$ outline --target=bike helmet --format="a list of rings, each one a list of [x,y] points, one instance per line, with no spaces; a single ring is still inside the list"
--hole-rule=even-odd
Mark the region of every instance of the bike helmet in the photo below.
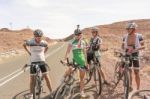
[[[139,26],[137,24],[133,22],[129,22],[127,25],[126,29],[135,29]]]
[[[98,32],[99,28],[95,27],[93,27],[91,28],[92,32]]]
[[[39,37],[43,36],[43,32],[39,29],[36,29],[34,32],[34,36],[39,36]]]
[[[74,32],[75,35],[81,34],[82,33],[80,29],[75,29]]]

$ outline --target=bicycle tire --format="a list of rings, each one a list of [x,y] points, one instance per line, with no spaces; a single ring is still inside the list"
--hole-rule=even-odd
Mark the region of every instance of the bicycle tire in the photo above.
[[[34,83],[32,84],[34,84],[33,91],[33,99],[40,99],[41,97],[40,98],[41,94],[41,88],[40,83],[37,79],[37,77],[35,81],[34,79]]]
[[[114,78],[113,82],[117,85],[119,82],[121,78],[120,76],[122,75],[119,74],[120,64],[121,66],[120,62],[117,62],[115,66],[114,73]]]
[[[124,88],[124,99],[128,99],[129,93],[129,71],[127,69],[124,73],[124,77],[123,82],[124,86],[123,84]]]
[[[88,84],[91,80],[93,73],[93,69],[91,70],[86,72],[85,86],[87,84]]]
[[[67,87],[66,83],[64,83],[60,85],[58,89],[57,89],[55,94],[54,99],[64,99],[67,91],[67,88],[66,85]]]
[[[96,84],[96,90],[98,95],[100,95],[102,91],[102,82],[101,75],[99,70],[100,69],[95,67],[93,72],[94,74],[94,80]],[[97,79],[97,77],[98,77],[98,78]]]
[[[145,89],[143,90],[138,90],[134,92],[131,94],[130,93],[129,99],[135,99],[134,96],[136,96],[137,93],[145,92],[149,92],[150,93],[150,90],[146,89],[148,90]],[[144,98],[147,99],[149,98]],[[149,95],[150,95],[150,94],[149,94]]]

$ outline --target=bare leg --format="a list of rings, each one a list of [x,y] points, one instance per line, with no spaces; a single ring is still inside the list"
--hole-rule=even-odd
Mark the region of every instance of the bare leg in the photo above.
[[[129,71],[130,79],[130,86],[132,89],[132,69],[130,67]]]
[[[140,80],[139,69],[134,69],[135,79],[137,86],[137,90],[141,89],[140,88]]]
[[[47,84],[47,88],[48,86],[50,93],[52,91],[51,82],[49,77],[48,74],[43,74],[44,79],[45,78]]]
[[[35,77],[33,76],[35,75],[30,75],[30,93],[33,93],[33,82]]]
[[[85,71],[84,70],[80,70],[80,92],[84,91],[84,83]]]
[[[65,73],[64,78],[65,78],[69,75],[70,75],[72,71],[72,67],[69,67]]]

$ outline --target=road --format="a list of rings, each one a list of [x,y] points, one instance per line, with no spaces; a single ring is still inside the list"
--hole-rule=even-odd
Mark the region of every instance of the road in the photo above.
[[[9,58],[9,61],[6,61],[0,64],[0,99],[27,99],[29,92],[29,70],[28,70],[25,72],[24,72],[20,69],[22,68],[24,64],[29,63],[29,58],[27,54],[23,54],[23,55],[17,57],[13,57]],[[60,83],[60,81],[64,72],[66,68],[67,67],[62,66],[59,61],[64,58],[65,53],[67,45],[66,43],[58,43],[58,44],[51,46],[48,51],[46,55],[46,61],[51,69],[49,74],[52,81],[52,86],[54,90],[55,90]],[[115,91],[115,89],[112,93],[113,88],[111,85],[109,86],[104,85],[102,95],[99,97],[102,99],[122,99],[122,93],[119,93],[119,89]],[[91,83],[87,85],[86,85],[85,89],[86,91],[87,97],[88,95],[87,99],[99,99],[97,95],[95,94],[95,90],[92,85],[92,83]],[[108,77],[106,77],[110,80],[107,80],[111,82],[112,75],[107,72],[112,72],[112,69],[108,67],[106,68],[104,68]],[[43,99],[48,99],[49,93],[47,88],[45,84],[44,85],[44,91],[47,92],[42,94]],[[78,99],[80,98],[79,93],[78,91],[74,96],[74,99]],[[79,89],[78,87],[77,89]]]

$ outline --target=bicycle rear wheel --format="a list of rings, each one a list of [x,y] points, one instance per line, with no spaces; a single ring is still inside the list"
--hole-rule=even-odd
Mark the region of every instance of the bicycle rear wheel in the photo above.
[[[98,95],[100,95],[102,90],[102,81],[100,73],[99,68],[95,67],[93,72],[94,74],[94,78],[96,90]]]
[[[93,69],[91,70],[86,72],[86,75],[85,84],[88,84],[90,81],[92,77],[93,73]]]

